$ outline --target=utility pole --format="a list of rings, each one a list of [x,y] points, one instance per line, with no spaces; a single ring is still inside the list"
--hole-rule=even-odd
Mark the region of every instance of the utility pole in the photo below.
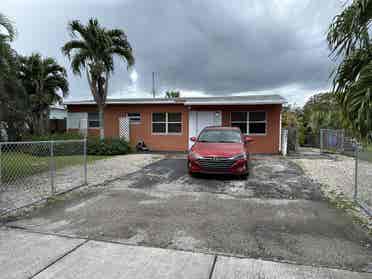
[[[156,94],[155,87],[155,72],[152,72],[152,89],[153,97],[154,99]]]

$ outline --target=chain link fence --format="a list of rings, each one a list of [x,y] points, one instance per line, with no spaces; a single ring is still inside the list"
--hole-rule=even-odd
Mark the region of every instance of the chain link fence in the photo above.
[[[19,208],[62,192],[69,190],[87,183],[87,145],[86,138],[81,140],[47,141],[33,142],[0,142],[0,215],[5,214],[14,209]]]
[[[355,154],[355,171],[354,194],[354,198],[364,210],[368,212],[371,217],[372,215],[372,150],[367,146],[362,147],[357,144]]]
[[[353,199],[372,217],[372,145],[368,145],[362,146],[354,139],[345,135],[345,131],[341,130],[323,129],[320,132],[320,150],[322,154],[334,154],[334,161],[330,163],[335,173],[329,173],[329,180],[337,182],[338,186],[341,190],[348,198]]]
[[[320,135],[315,133],[311,133],[309,134],[304,134],[302,141],[301,143],[300,141],[301,146],[305,147],[309,147],[320,148]]]

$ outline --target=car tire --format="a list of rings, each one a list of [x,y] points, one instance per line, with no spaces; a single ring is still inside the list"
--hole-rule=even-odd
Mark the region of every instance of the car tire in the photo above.
[[[187,164],[187,168],[189,176],[193,177],[194,175],[193,171],[192,173],[189,166],[189,164],[190,164],[188,160]]]
[[[246,172],[239,177],[243,180],[246,180],[248,178],[249,174],[249,165],[247,161],[246,168]]]

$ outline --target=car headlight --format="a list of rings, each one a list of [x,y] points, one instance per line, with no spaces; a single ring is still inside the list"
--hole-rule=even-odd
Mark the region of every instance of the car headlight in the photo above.
[[[196,160],[202,158],[198,153],[191,151],[190,150],[189,155],[191,158]]]
[[[246,160],[247,158],[247,154],[246,153],[243,153],[239,154],[231,158],[233,160],[238,160],[242,159]]]

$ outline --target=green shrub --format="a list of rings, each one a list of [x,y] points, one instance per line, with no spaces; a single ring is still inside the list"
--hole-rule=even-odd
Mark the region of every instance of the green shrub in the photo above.
[[[129,145],[127,141],[117,138],[107,138],[103,140],[102,140],[98,138],[88,138],[87,153],[90,155],[118,155],[127,154],[132,151],[131,150]]]
[[[119,138],[107,138],[101,141],[99,137],[88,137],[87,148],[87,155],[118,155],[127,154],[131,152],[128,142]],[[59,156],[78,155],[83,153],[83,144],[81,144],[70,142],[54,142],[54,155]],[[68,132],[63,134],[51,134],[40,136],[33,136],[31,135],[24,139],[30,141],[73,140],[79,140],[84,138],[81,134],[74,132]],[[40,145],[40,148],[35,147],[26,145],[25,144],[23,152],[26,153],[32,154],[35,156],[50,156],[50,149]]]

